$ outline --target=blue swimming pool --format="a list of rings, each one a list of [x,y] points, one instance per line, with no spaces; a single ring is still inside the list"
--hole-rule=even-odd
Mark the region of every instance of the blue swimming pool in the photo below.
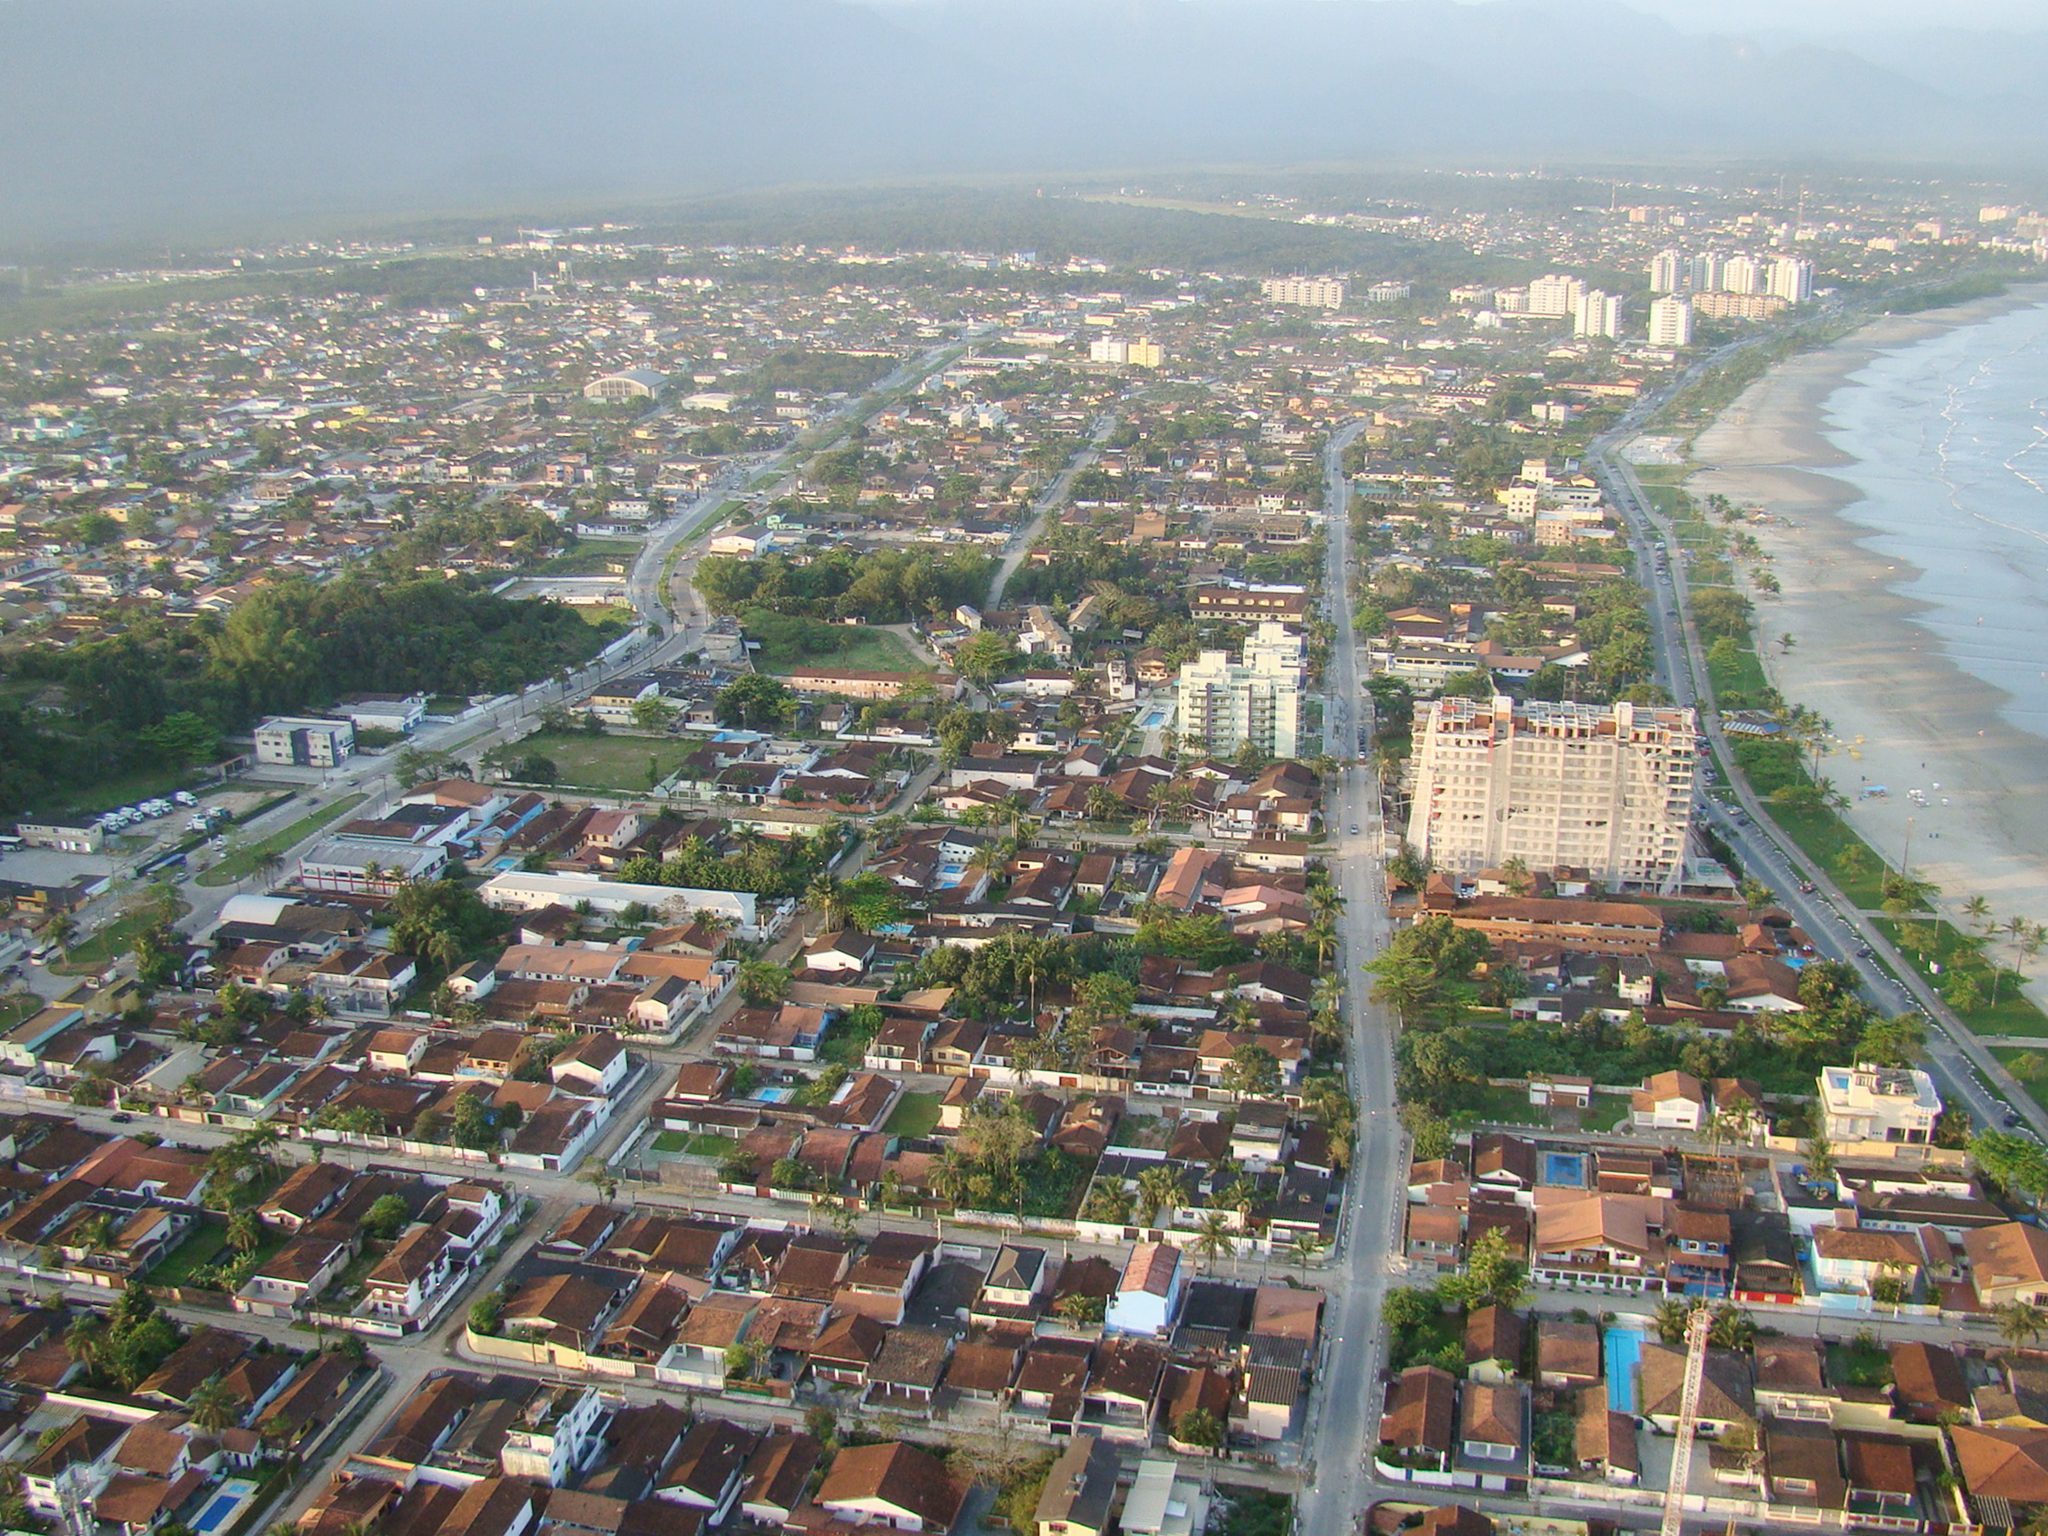
[[[211,1536],[212,1532],[229,1522],[256,1491],[256,1484],[246,1479],[230,1479],[222,1484],[192,1522],[194,1530],[202,1536]]]
[[[1635,1410],[1636,1386],[1635,1372],[1643,1349],[1643,1334],[1636,1329],[1615,1327],[1606,1330],[1603,1345],[1608,1400],[1611,1411],[1633,1414]]]
[[[1586,1183],[1587,1154],[1572,1152],[1547,1151],[1542,1154],[1543,1183],[1554,1186],[1584,1188]]]
[[[1164,727],[1172,709],[1171,705],[1157,704],[1150,707],[1136,723],[1140,730],[1152,730]]]

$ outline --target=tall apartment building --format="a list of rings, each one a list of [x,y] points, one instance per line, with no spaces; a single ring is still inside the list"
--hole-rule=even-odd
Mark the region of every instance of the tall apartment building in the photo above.
[[[326,768],[336,766],[353,754],[355,747],[355,729],[351,721],[300,717],[271,717],[262,721],[254,731],[255,759],[261,764]]]
[[[1574,309],[1573,324],[1574,336],[1614,338],[1619,336],[1621,325],[1621,302],[1618,295],[1610,295],[1594,288],[1583,295]]]
[[[1720,288],[1725,291],[1741,294],[1757,294],[1766,292],[1766,273],[1763,264],[1748,255],[1736,255],[1728,259],[1724,265]]]
[[[1685,256],[1676,248],[1668,248],[1655,255],[1650,264],[1650,285],[1652,293],[1667,293],[1677,291],[1685,280]]]
[[[1712,292],[1722,288],[1725,275],[1725,260],[1719,252],[1708,251],[1690,256],[1686,264],[1687,285],[1696,293]]]
[[[1812,300],[1814,267],[1811,261],[1794,257],[1776,257],[1769,264],[1766,277],[1766,293],[1794,305]]]
[[[1685,299],[1670,294],[1653,300],[1649,314],[1648,340],[1651,346],[1681,348],[1691,344],[1693,329],[1692,305]]]
[[[1442,871],[1469,874],[1519,857],[1532,871],[1572,866],[1611,887],[1675,892],[1683,877],[1698,753],[1695,712],[1682,708],[1535,702],[1519,705],[1502,695],[1488,702],[1460,698],[1436,699],[1416,721],[1416,783],[1407,841]]]
[[[1570,317],[1586,290],[1583,280],[1561,274],[1548,274],[1530,282],[1528,286],[1528,313],[1539,316]]]
[[[1090,362],[1155,369],[1164,365],[1164,350],[1157,342],[1149,340],[1106,337],[1090,342]]]
[[[1763,295],[1702,292],[1692,296],[1690,301],[1696,317],[1704,318],[1749,320],[1766,319],[1782,312],[1788,305],[1784,299],[1769,295]]]
[[[1273,303],[1333,309],[1341,309],[1347,294],[1347,285],[1343,279],[1326,277],[1288,277],[1262,280],[1261,293],[1265,300]]]
[[[1248,742],[1273,757],[1296,757],[1299,746],[1303,686],[1306,674],[1306,651],[1304,637],[1277,622],[1263,621],[1244,645],[1241,663],[1233,663],[1225,650],[1206,651],[1180,668],[1177,687],[1178,725],[1182,742],[1219,755],[1232,755]]]

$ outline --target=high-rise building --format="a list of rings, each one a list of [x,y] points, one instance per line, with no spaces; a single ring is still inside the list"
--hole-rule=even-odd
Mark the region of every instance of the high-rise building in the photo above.
[[[1528,287],[1528,312],[1533,315],[1555,317],[1569,317],[1585,291],[1585,285],[1580,279],[1560,274],[1550,274],[1531,281]]]
[[[1245,643],[1241,662],[1233,663],[1225,650],[1206,651],[1180,668],[1177,687],[1178,725],[1183,742],[1209,752],[1231,756],[1248,742],[1272,757],[1294,757],[1298,752],[1306,653],[1303,636],[1274,621],[1263,621]]]
[[[1416,782],[1407,841],[1437,869],[1467,875],[1518,858],[1533,872],[1569,866],[1608,886],[1674,892],[1683,879],[1698,753],[1696,719],[1691,709],[1620,704],[1608,706],[1511,700],[1502,695],[1489,702],[1460,698],[1435,699],[1416,720]]]
[[[1596,289],[1587,291],[1574,308],[1574,335],[1584,337],[1617,338],[1620,332],[1621,320],[1621,303],[1618,295],[1610,295]]]
[[[1095,363],[1156,369],[1164,364],[1164,351],[1158,343],[1150,340],[1103,337],[1090,342],[1090,361]]]
[[[1648,336],[1649,344],[1656,347],[1678,348],[1690,345],[1692,340],[1693,318],[1691,305],[1686,299],[1671,295],[1665,295],[1654,300],[1650,306]]]
[[[1807,303],[1812,299],[1814,267],[1811,261],[1801,258],[1780,256],[1769,262],[1766,281],[1766,292],[1791,304]]]
[[[1282,304],[1333,309],[1341,308],[1346,298],[1347,286],[1343,279],[1326,277],[1287,277],[1263,280],[1261,284],[1261,296],[1269,302]]]
[[[1652,293],[1666,293],[1676,291],[1680,287],[1684,277],[1685,259],[1680,251],[1674,248],[1668,248],[1655,255],[1650,264],[1650,285]]]
[[[1720,287],[1725,291],[1741,294],[1763,293],[1767,291],[1765,271],[1761,263],[1748,255],[1736,255],[1728,259],[1724,265]]]
[[[1685,274],[1687,286],[1695,293],[1713,292],[1722,288],[1725,271],[1725,260],[1719,252],[1708,251],[1688,257]]]

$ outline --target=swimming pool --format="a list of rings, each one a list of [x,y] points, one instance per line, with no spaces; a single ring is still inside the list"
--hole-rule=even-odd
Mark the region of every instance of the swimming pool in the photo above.
[[[1587,1159],[1584,1153],[1547,1151],[1542,1154],[1543,1162],[1543,1181],[1546,1185],[1576,1188],[1585,1188]]]
[[[252,1481],[236,1478],[225,1481],[192,1521],[194,1530],[202,1536],[207,1536],[230,1521],[256,1492],[257,1485]]]
[[[1636,1389],[1635,1370],[1640,1360],[1643,1346],[1643,1334],[1633,1328],[1611,1327],[1604,1332],[1603,1346],[1609,1406],[1611,1411],[1634,1414],[1636,1405]]]
[[[1172,706],[1164,703],[1152,705],[1136,723],[1140,730],[1151,730],[1163,728],[1171,714]]]

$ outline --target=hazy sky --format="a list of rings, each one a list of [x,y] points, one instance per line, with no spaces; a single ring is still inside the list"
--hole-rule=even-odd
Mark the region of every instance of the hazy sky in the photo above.
[[[759,187],[946,176],[1028,176],[1278,164],[1774,163],[1794,172],[1817,162],[1965,163],[2032,170],[2048,159],[2048,0],[0,0],[0,253],[88,241],[245,229],[258,234],[384,215],[631,206],[632,201]]]

